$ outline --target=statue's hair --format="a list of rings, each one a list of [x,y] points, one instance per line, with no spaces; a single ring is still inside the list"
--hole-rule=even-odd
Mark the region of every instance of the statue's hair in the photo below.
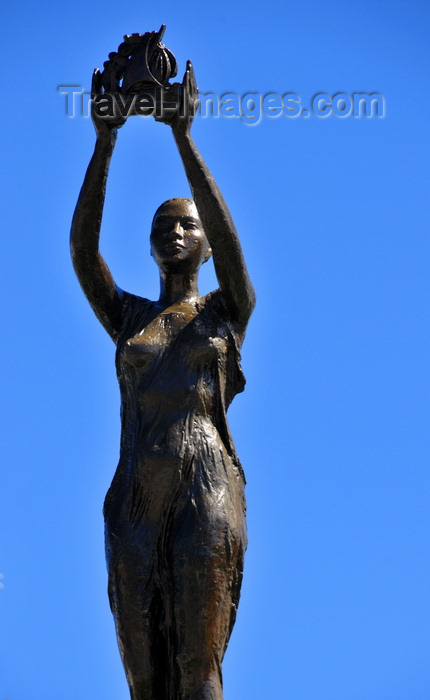
[[[167,200],[162,203],[157,209],[153,217],[151,228],[154,224],[156,218],[160,211],[167,205],[175,203],[182,203],[187,202],[185,203],[191,204],[195,206],[195,203],[193,199],[189,198],[180,197],[176,197]]]

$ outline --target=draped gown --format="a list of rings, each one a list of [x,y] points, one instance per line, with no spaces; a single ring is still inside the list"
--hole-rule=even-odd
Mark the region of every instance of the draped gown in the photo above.
[[[124,294],[123,318],[117,344],[116,363],[121,395],[122,426],[120,460],[104,504],[106,555],[109,578],[109,598],[116,625],[117,637],[133,700],[183,700],[194,697],[222,700],[221,664],[234,622],[239,598],[246,541],[244,478],[226,420],[226,411],[235,394],[243,390],[245,381],[240,366],[239,346],[241,339],[236,333],[219,290],[192,304],[184,303],[164,309],[158,304],[130,294]]]

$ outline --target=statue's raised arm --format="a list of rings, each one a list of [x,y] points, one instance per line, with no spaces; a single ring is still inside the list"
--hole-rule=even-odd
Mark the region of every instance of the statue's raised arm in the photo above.
[[[121,326],[123,297],[122,290],[115,284],[109,269],[99,251],[99,241],[108,173],[111,159],[117,136],[116,126],[120,126],[122,122],[109,122],[98,116],[94,108],[94,96],[101,92],[101,75],[96,68],[92,78],[92,91],[91,114],[97,137],[95,148],[86,173],[76,206],[72,222],[70,240],[71,254],[75,271],[84,292],[98,318],[116,343]]]
[[[190,129],[193,118],[197,96],[197,88],[191,61],[188,61],[183,83],[183,94],[181,108],[172,123],[172,129],[203,227],[211,247],[216,274],[224,299],[239,332],[243,332],[255,305],[255,293],[247,271],[239,239],[232,218],[222,195],[204,160],[198,150],[190,134]]]

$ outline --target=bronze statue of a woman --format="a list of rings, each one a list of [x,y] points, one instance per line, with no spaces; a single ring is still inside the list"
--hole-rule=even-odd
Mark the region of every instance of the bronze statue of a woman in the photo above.
[[[106,497],[104,508],[109,598],[132,700],[223,700],[221,664],[234,623],[239,598],[246,541],[244,478],[226,420],[226,411],[235,394],[243,390],[244,378],[239,365],[239,351],[255,300],[234,224],[221,194],[190,135],[192,108],[169,121],[194,199],[170,199],[155,212],[150,237],[152,255],[160,270],[161,297],[155,302],[118,289],[98,249],[98,245],[109,165],[118,131],[92,111],[97,140],[76,207],[71,230],[71,246],[74,269],[96,315],[117,346],[116,365],[121,394],[122,433],[119,464]],[[199,267],[212,253],[219,289],[203,297],[199,295],[197,281]],[[190,106],[197,93],[191,63],[184,76],[182,100]],[[94,71],[93,92],[101,91],[100,74]]]

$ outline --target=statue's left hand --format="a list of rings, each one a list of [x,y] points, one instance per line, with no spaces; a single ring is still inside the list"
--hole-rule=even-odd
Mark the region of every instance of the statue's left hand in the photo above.
[[[182,83],[182,96],[180,108],[171,123],[172,129],[175,135],[180,135],[189,132],[197,109],[198,91],[193,66],[191,61],[187,61],[187,64]]]

